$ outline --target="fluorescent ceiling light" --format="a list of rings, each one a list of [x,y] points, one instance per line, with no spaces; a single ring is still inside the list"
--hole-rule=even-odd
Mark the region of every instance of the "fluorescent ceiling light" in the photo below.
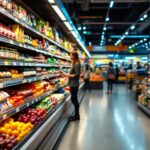
[[[139,44],[136,43],[135,45],[137,46]]]
[[[60,9],[57,5],[52,5],[53,8],[62,21],[65,21],[66,19],[66,18]]]
[[[132,30],[135,29],[135,25],[133,25],[129,28]]]
[[[130,32],[125,32],[125,35],[128,35],[129,33]]]
[[[76,35],[75,31],[71,31],[71,32],[75,38],[78,38],[77,33]]]
[[[55,0],[47,0],[51,3],[55,3]]]
[[[83,30],[86,30],[86,26],[85,27],[84,25]]]
[[[127,35],[126,38],[150,38],[150,36],[148,35]],[[109,37],[114,38],[121,38],[123,36],[119,35],[112,35]]]
[[[105,27],[102,29],[105,31],[108,29]]]
[[[78,27],[79,32],[82,28],[80,27]]]
[[[108,7],[112,8],[114,4],[114,1],[111,1],[110,4],[110,6]]]
[[[70,24],[68,23],[70,22],[65,21],[67,22],[64,22],[66,26],[70,31],[73,30]]]
[[[109,21],[109,17],[108,18],[107,16],[106,21]]]
[[[145,19],[149,16],[146,14],[142,17]]]

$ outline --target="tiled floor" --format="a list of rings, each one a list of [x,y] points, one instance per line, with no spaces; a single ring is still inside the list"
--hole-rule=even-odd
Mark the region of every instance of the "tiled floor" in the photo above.
[[[142,112],[137,108],[136,103],[132,98],[130,91],[123,85],[116,85],[114,89],[114,93],[111,95],[106,95],[105,90],[101,91],[97,90],[93,90],[90,94],[88,91],[81,104],[80,109],[81,120],[78,122],[71,122],[61,142],[57,149],[60,150],[150,150],[150,119]]]

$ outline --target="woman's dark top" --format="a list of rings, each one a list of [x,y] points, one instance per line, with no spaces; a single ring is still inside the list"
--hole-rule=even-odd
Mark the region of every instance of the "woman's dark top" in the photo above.
[[[74,74],[76,76],[74,77],[69,77],[69,80],[68,85],[71,87],[79,87],[79,81],[81,69],[81,67],[80,63],[77,63],[73,65],[70,71],[70,74]]]

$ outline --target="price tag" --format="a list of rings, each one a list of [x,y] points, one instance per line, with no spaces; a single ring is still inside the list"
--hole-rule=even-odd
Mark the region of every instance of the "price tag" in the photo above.
[[[9,65],[9,62],[7,61],[4,62],[5,65]]]
[[[8,116],[8,114],[4,114],[3,117],[3,119],[6,119]]]
[[[27,108],[29,105],[29,103],[27,103]]]
[[[16,112],[19,112],[20,109],[18,108],[20,107],[16,108]]]
[[[19,21],[16,17],[15,20],[16,21],[18,22]]]
[[[16,66],[16,62],[13,62],[13,65]]]
[[[20,63],[20,66],[23,66],[23,63]]]
[[[0,84],[0,88],[3,88],[4,86],[1,82]]]
[[[24,44],[24,48],[27,48],[26,44],[25,46]]]
[[[10,42],[9,40],[10,44],[14,44],[14,43],[11,39]]]
[[[32,104],[34,104],[34,101],[32,101]]]
[[[20,45],[19,43],[20,47],[24,46],[20,43]]]
[[[27,81],[28,80],[23,80],[22,83],[26,83]]]

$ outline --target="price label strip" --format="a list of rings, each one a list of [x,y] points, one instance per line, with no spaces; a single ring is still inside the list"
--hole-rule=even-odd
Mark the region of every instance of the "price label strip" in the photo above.
[[[4,63],[7,67],[9,65],[9,61],[5,61]]]
[[[8,116],[8,114],[4,114],[3,116],[3,120],[7,118]]]

